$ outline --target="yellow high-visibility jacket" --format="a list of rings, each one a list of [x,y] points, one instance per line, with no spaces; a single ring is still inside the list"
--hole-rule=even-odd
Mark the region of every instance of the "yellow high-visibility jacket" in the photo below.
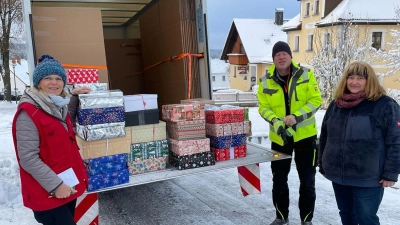
[[[293,126],[296,131],[293,137],[295,142],[313,136],[317,134],[316,121],[314,115],[322,103],[322,97],[316,80],[312,71],[306,68],[298,66],[298,64],[292,60],[292,67],[293,71],[289,80],[288,93],[290,108],[290,114],[296,116],[297,124]],[[286,107],[283,88],[274,80],[275,72],[275,65],[273,64],[268,70],[266,75],[260,78],[258,91],[259,109],[259,113],[264,119],[270,123],[270,129],[269,136],[271,141],[280,145],[284,145],[282,138],[277,134],[272,125],[272,120],[278,118],[282,120],[286,115]]]

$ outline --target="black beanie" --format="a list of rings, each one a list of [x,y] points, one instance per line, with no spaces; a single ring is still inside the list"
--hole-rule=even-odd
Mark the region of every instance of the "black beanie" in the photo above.
[[[292,54],[291,50],[289,46],[286,42],[278,41],[278,43],[277,41],[273,47],[272,52],[272,58],[274,58],[277,53],[283,51],[288,53],[291,57],[292,59]]]

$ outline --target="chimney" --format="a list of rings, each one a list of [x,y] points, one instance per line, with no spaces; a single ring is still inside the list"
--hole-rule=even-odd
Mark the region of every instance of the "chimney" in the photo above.
[[[275,8],[275,24],[278,25],[283,25],[283,13],[284,9],[282,8]]]

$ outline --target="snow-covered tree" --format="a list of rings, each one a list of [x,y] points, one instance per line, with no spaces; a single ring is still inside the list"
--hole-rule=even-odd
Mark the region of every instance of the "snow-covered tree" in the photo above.
[[[390,89],[390,87],[387,91],[387,95],[390,96],[400,104],[400,90],[394,89]]]
[[[324,101],[323,108],[325,108],[333,99],[333,95],[342,73],[347,65],[353,61],[363,61],[369,63],[376,61],[376,49],[371,46],[371,39],[369,35],[369,25],[355,25],[350,22],[342,21],[343,23],[339,25],[324,27],[315,29],[314,34],[313,47],[311,52],[306,54],[306,60],[309,65],[313,66],[315,75],[318,81]]]
[[[23,33],[23,25],[22,4],[22,0],[0,0],[0,49],[1,57],[0,72],[4,85],[4,100],[11,101],[11,95],[10,72],[10,52],[13,52],[13,48],[17,53],[18,49],[15,49],[23,43],[23,38],[20,37]],[[12,58],[20,55],[11,55]]]

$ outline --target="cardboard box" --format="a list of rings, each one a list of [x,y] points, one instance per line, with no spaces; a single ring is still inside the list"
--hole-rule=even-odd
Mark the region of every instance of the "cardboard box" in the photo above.
[[[245,145],[240,145],[242,146],[238,146],[229,148],[219,149],[215,148],[211,148],[211,151],[214,152],[216,161],[221,161],[239,158],[245,157],[246,155],[247,146]]]
[[[166,169],[167,157],[168,156],[164,156],[164,157],[145,159],[134,161],[132,161],[128,162],[128,169],[130,174],[132,175],[137,174],[154,171]]]
[[[209,151],[207,152],[197,153],[190,155],[186,155],[180,156],[170,151],[169,154],[168,159],[170,164],[175,167],[179,170],[183,170],[186,169],[203,167],[208,166],[215,165],[215,157],[214,152]]]
[[[169,139],[170,143],[170,150],[179,156],[196,154],[197,153],[207,152],[210,151],[210,139],[208,138],[204,138],[202,139],[183,140],[179,140]]]
[[[127,95],[123,96],[124,100],[125,112],[130,112],[142,110],[157,109],[158,109],[157,99],[157,95],[155,94],[142,94],[138,95]]]
[[[32,8],[32,22],[35,45],[36,59],[44,54],[48,54],[54,57],[62,64],[79,65],[94,66],[90,69],[99,69],[99,77],[98,81],[104,83],[108,83],[108,76],[106,66],[107,66],[105,52],[103,30],[101,12],[100,8],[81,8],[75,7],[71,8],[65,7],[36,7],[33,3]],[[64,67],[67,69],[73,67]],[[101,68],[95,68],[99,66]]]
[[[129,181],[129,173],[128,169],[124,169],[124,170],[110,172],[108,173],[101,174],[90,176],[88,178],[88,191],[94,191],[103,188],[114,186],[121,184],[128,183]]]
[[[133,126],[125,127],[126,132],[127,130],[127,136],[128,134],[128,130],[131,137],[131,144],[146,142],[162,140],[166,140],[166,123],[162,121],[159,121],[159,123],[147,125]]]
[[[131,135],[130,130],[126,131],[126,136],[122,137],[108,139],[92,141],[86,141],[82,139],[78,136],[76,136],[77,143],[80,149],[80,153],[83,159],[97,158],[98,157],[123,153],[130,153]]]
[[[69,84],[73,84],[92,83],[97,83],[98,81],[98,70],[96,69],[84,69],[78,68],[80,69],[66,69],[67,79],[67,83]]]

